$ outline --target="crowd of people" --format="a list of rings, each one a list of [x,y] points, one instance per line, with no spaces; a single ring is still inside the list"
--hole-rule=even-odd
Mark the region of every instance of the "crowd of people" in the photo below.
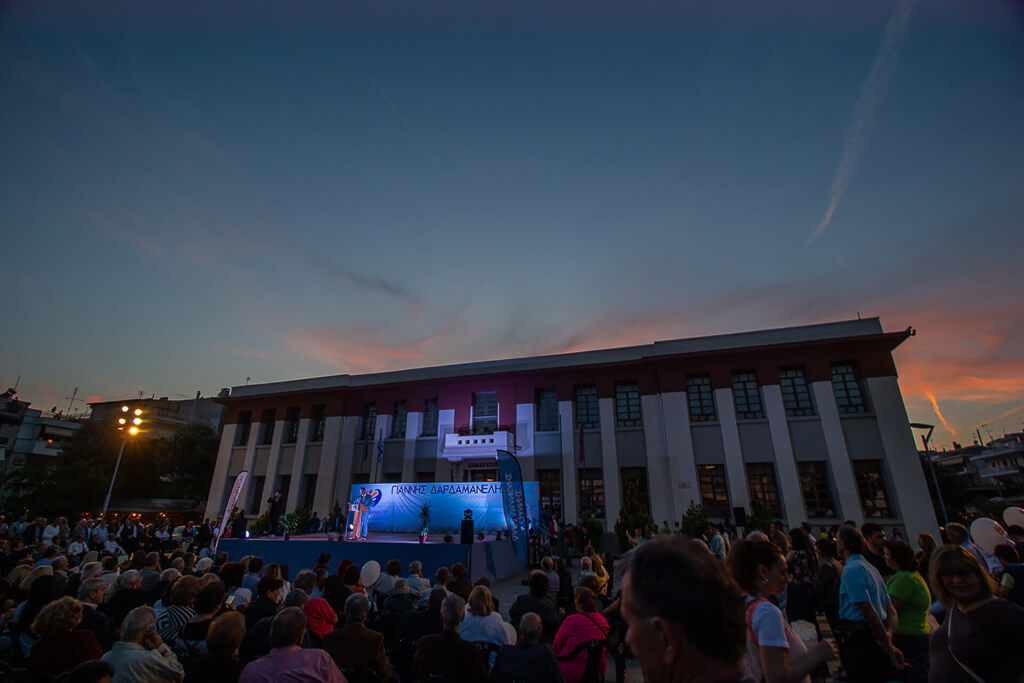
[[[1024,529],[1011,528],[1012,542],[985,554],[959,523],[946,526],[943,546],[926,533],[917,539],[918,551],[902,539],[889,539],[880,525],[847,523],[819,536],[775,522],[770,530],[733,539],[732,530],[716,524],[694,540],[666,527],[628,534],[634,549],[617,559],[596,553],[588,543],[575,560],[559,555],[557,543],[526,578],[524,589],[503,612],[486,576],[475,577],[459,562],[424,577],[421,563],[370,562],[360,567],[345,559],[333,566],[328,555],[301,571],[251,555],[231,562],[225,553],[211,553],[209,525],[197,525],[173,538],[167,526],[56,520],[0,522],[0,679],[79,682],[176,681],[229,683],[274,681],[587,682],[624,679],[627,657],[637,660],[647,681],[798,682],[826,678],[850,683],[896,681],[1019,683],[1024,680],[1024,659],[1014,649],[1024,643]]]

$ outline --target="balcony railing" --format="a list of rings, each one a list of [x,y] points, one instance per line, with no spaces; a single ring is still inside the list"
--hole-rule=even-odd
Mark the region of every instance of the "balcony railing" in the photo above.
[[[442,456],[450,461],[455,462],[470,459],[496,459],[496,450],[510,450],[513,446],[513,436],[511,432],[499,430],[491,434],[473,435],[462,435],[455,433],[446,435]]]

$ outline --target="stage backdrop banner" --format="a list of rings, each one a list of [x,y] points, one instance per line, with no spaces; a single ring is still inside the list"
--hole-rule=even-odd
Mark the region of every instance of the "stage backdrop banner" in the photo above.
[[[458,533],[466,510],[471,510],[477,532],[489,533],[503,531],[509,527],[506,518],[501,482],[438,482],[434,483],[400,483],[356,484],[351,487],[350,500],[358,499],[361,489],[366,489],[369,494],[369,529],[371,540],[373,532],[419,533],[422,527],[421,511],[424,504],[430,505],[430,517],[429,528],[432,533]],[[529,519],[540,520],[538,482],[523,482],[526,511]]]
[[[506,524],[511,536],[517,559],[525,565],[528,560],[527,536],[528,528],[528,519],[523,478],[518,460],[514,454],[505,450],[497,449],[498,479],[502,486],[502,495]]]

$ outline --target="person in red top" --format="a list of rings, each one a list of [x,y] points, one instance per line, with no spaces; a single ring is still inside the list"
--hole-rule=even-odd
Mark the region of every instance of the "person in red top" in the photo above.
[[[580,646],[592,640],[606,640],[609,633],[609,626],[605,618],[597,610],[596,596],[589,588],[579,587],[575,594],[576,613],[566,617],[555,636],[553,648],[558,657],[561,670],[567,683],[580,683],[583,678],[588,659],[588,651],[584,648],[569,660],[562,660]],[[602,648],[599,662],[598,675],[600,680],[604,679],[607,666],[606,648]]]
[[[69,671],[82,662],[101,659],[103,651],[93,632],[88,630],[73,630],[81,620],[83,609],[80,602],[70,597],[64,597],[43,607],[32,624],[32,630],[40,637],[32,646],[29,658],[29,668],[35,672],[58,675]]]
[[[312,598],[305,603],[302,607],[304,613],[307,619],[307,629],[311,634],[315,634],[317,638],[321,639],[333,630],[338,621],[338,617],[335,611],[325,599],[321,598]]]

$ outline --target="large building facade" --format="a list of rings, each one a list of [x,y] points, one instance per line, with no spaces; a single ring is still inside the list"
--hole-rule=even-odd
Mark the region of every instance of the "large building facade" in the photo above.
[[[875,521],[911,534],[936,531],[936,522],[899,386],[892,351],[913,332],[885,333],[877,318],[654,343],[634,347],[361,375],[343,375],[232,388],[225,402],[224,429],[207,504],[207,516],[220,516],[236,476],[245,469],[251,476],[239,503],[251,518],[267,509],[271,492],[281,490],[288,510],[307,505],[324,516],[336,501],[344,505],[353,482],[486,481],[496,476],[495,451],[500,448],[516,451],[526,479],[539,481],[542,503],[558,509],[566,522],[587,511],[613,525],[627,490],[635,493],[657,521],[678,520],[692,502],[703,504],[712,517],[737,519],[758,499],[790,525]]]

